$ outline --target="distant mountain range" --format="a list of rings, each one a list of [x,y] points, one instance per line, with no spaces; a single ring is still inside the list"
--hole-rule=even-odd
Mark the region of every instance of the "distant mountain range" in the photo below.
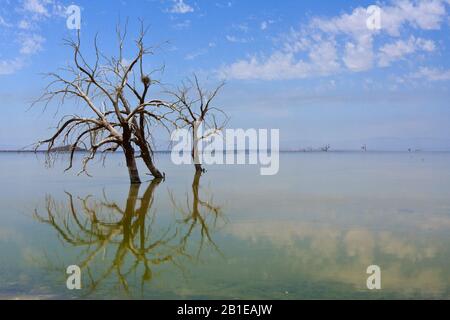
[[[0,147],[0,152],[46,152],[49,150],[45,149],[41,149],[37,150],[31,149],[12,149],[6,148],[8,149],[1,149]],[[71,152],[72,150],[72,145],[68,145],[64,146],[61,146],[52,148],[50,151],[53,152]],[[76,147],[74,152],[84,152],[88,151],[87,149]]]
[[[71,145],[67,145],[65,146],[55,147],[50,150],[52,152],[71,152],[73,148],[73,146]],[[75,150],[77,152],[86,152],[87,150],[87,149],[76,147]]]

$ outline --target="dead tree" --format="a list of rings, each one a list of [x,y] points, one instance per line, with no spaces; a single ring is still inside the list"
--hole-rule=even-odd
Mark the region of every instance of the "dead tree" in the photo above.
[[[321,148],[321,151],[326,152],[328,152],[331,148],[330,144],[329,144],[325,145],[325,146]]]
[[[141,183],[136,162],[135,147],[140,151],[140,155],[151,174],[156,178],[162,178],[163,174],[156,168],[153,159],[150,126],[161,125],[167,128],[169,122],[168,115],[173,113],[171,105],[161,100],[148,98],[151,85],[158,83],[150,78],[156,70],[145,74],[143,64],[144,58],[152,53],[151,49],[145,47],[144,42],[146,31],[143,26],[135,43],[137,49],[132,52],[127,52],[127,57],[133,55],[132,60],[125,60],[124,54],[125,40],[127,36],[126,26],[123,33],[117,26],[118,50],[117,55],[107,56],[98,48],[97,37],[95,38],[91,63],[82,52],[81,47],[80,35],[74,40],[66,40],[65,44],[71,48],[73,61],[68,66],[47,75],[51,80],[47,86],[44,93],[37,102],[45,103],[45,107],[57,98],[61,107],[67,107],[67,103],[70,99],[85,109],[82,115],[65,115],[59,123],[53,136],[38,143],[36,148],[46,144],[49,154],[57,143],[70,146],[69,164],[66,171],[72,168],[75,150],[82,145],[89,152],[83,159],[80,173],[87,172],[87,164],[100,152],[106,154],[121,149],[124,153],[131,183]]]
[[[193,79],[189,79],[175,90],[167,92],[176,99],[171,104],[172,108],[177,114],[175,121],[177,128],[186,128],[191,131],[192,143],[191,156],[194,163],[196,172],[201,173],[205,171],[200,162],[198,146],[204,140],[223,129],[226,124],[228,119],[225,113],[219,108],[212,105],[215,98],[224,84],[223,82],[211,91],[207,91],[200,86],[197,76],[194,74]],[[209,133],[199,135],[199,128],[202,127],[203,131]],[[221,121],[217,119],[222,118]]]

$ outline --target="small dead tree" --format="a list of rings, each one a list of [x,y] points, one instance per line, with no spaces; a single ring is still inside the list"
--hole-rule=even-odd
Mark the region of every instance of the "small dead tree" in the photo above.
[[[178,113],[175,122],[178,128],[186,128],[191,131],[192,143],[191,157],[194,163],[196,172],[205,172],[199,159],[199,153],[198,146],[202,141],[219,132],[226,126],[228,119],[225,113],[219,108],[213,105],[213,101],[224,85],[223,82],[210,91],[203,89],[199,83],[197,76],[195,74],[193,78],[188,80],[175,90],[168,93],[176,99],[172,104],[172,109]],[[208,133],[199,135],[199,127],[203,128],[202,133]]]
[[[44,103],[45,107],[54,100],[58,99],[61,107],[71,100],[83,107],[83,115],[66,115],[60,121],[53,136],[48,139],[38,142],[36,149],[45,144],[49,155],[57,143],[70,146],[70,153],[69,164],[66,171],[72,168],[75,151],[81,146],[88,150],[88,154],[84,157],[80,173],[87,172],[87,165],[100,151],[103,155],[122,149],[124,153],[131,183],[141,183],[136,162],[135,148],[139,149],[140,155],[151,174],[156,178],[162,178],[163,174],[157,169],[153,161],[152,138],[150,129],[151,125],[162,125],[167,128],[169,121],[168,115],[174,112],[171,105],[161,100],[148,98],[151,85],[158,83],[150,77],[159,69],[154,70],[149,73],[144,72],[144,58],[152,53],[151,49],[145,47],[144,40],[146,29],[142,26],[138,37],[135,42],[136,48],[135,53],[127,52],[127,57],[133,54],[132,60],[126,60],[124,54],[125,40],[127,36],[126,26],[123,33],[118,25],[116,32],[118,40],[118,51],[116,55],[108,57],[101,52],[95,37],[91,64],[81,50],[81,44],[79,32],[76,40],[66,40],[66,44],[71,48],[73,55],[73,61],[67,67],[47,75],[51,80],[47,86],[44,93],[36,102]]]

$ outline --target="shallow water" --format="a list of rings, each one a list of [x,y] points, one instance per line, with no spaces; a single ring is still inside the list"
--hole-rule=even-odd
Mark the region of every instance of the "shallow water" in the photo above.
[[[121,154],[114,155],[104,163],[92,164],[90,171],[95,177],[77,176],[77,170],[63,174],[65,162],[60,158],[49,170],[43,156],[25,153],[0,153],[0,298],[51,298],[220,299],[313,299],[450,298],[450,153],[345,153],[281,153],[279,174],[271,177],[260,176],[258,166],[214,166],[196,182],[191,166],[173,166],[167,154],[157,154],[158,165],[168,176],[161,184],[145,182],[139,189],[130,187]],[[371,265],[381,266],[383,289],[371,291],[366,288],[366,268]],[[66,267],[77,264],[82,269],[82,290],[66,289]]]

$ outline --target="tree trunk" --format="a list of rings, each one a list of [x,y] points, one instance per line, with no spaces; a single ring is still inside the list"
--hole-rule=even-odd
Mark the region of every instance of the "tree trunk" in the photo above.
[[[123,126],[123,142],[122,147],[125,153],[127,167],[129,172],[130,182],[132,184],[140,184],[141,182],[139,175],[138,169],[136,163],[134,148],[132,147],[131,140],[131,131],[128,125],[126,124],[124,125]]]
[[[205,172],[205,171],[202,166],[199,160],[198,153],[198,151],[194,146],[191,152],[191,156],[194,163],[196,173],[201,173]]]
[[[204,172],[204,169],[202,167],[200,160],[198,146],[199,141],[197,132],[197,128],[195,125],[192,130],[193,130],[192,139],[193,137],[193,143],[191,152],[191,156],[194,164],[196,173],[200,173]]]
[[[126,125],[124,126],[123,127],[123,142],[122,147],[125,153],[127,167],[129,172],[130,182],[132,184],[140,184],[141,182],[138,171],[138,169],[136,164],[134,148],[133,148],[130,139],[131,141],[131,133],[130,128]]]
[[[155,179],[163,179],[164,175],[157,169],[153,162],[152,155],[149,147],[145,139],[145,134],[144,130],[145,124],[145,117],[142,113],[139,120],[140,121],[139,128],[137,134],[138,138],[138,142],[137,142],[141,152],[141,156],[144,162],[148,169]],[[143,104],[144,102],[143,100],[139,103]],[[137,126],[137,123],[134,124]]]
[[[203,169],[201,164],[195,164],[195,169],[196,173],[201,173],[205,172],[204,169]]]
[[[144,162],[151,173],[156,179],[160,179],[164,178],[163,174],[157,169],[153,162],[153,160],[151,156],[150,151],[147,145],[143,146],[140,146],[141,151],[141,155]]]
[[[140,184],[141,182],[139,175],[138,169],[136,163],[133,147],[128,142],[128,145],[123,147],[125,154],[127,167],[129,172],[130,182],[132,184]]]

